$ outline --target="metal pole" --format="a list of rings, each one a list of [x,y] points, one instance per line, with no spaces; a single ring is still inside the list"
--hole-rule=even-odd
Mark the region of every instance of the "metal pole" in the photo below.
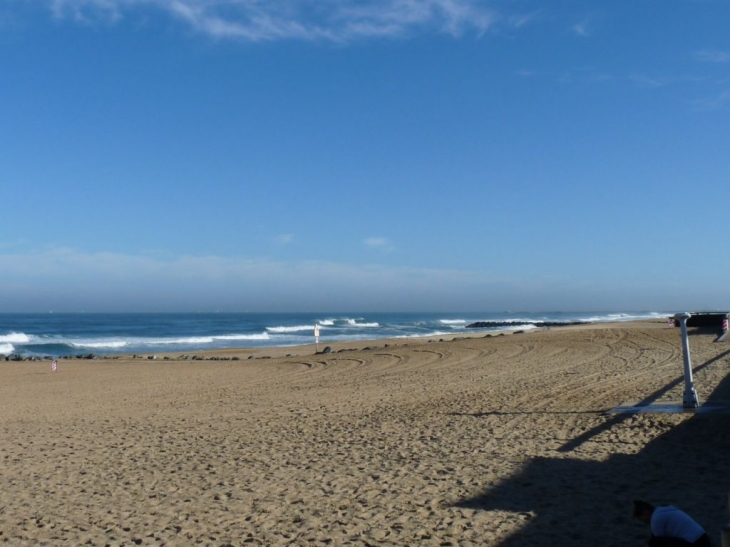
[[[689,312],[678,313],[674,316],[680,323],[682,340],[684,363],[684,373],[685,387],[683,397],[683,408],[695,408],[699,407],[699,400],[693,382],[690,353],[687,330],[687,319],[692,316]]]

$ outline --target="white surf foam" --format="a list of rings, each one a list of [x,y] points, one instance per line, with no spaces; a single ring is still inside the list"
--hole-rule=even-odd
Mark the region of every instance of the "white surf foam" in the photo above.
[[[13,345],[8,343],[3,343],[5,344],[0,344],[0,354],[7,355],[13,353],[15,349]]]
[[[119,349],[127,346],[127,342],[123,341],[100,341],[96,342],[73,342],[68,345],[78,348],[103,349]]]
[[[191,337],[179,338],[147,340],[149,341],[140,340],[140,344],[159,345],[186,345],[205,344],[209,344],[213,342],[215,338],[208,336],[203,337]]]
[[[267,331],[274,333],[289,333],[305,331],[313,331],[315,325],[300,325],[298,326],[288,326],[266,327]]]
[[[7,343],[11,344],[16,343],[21,343],[21,344],[30,342],[30,337],[24,333],[18,333],[12,332],[5,335],[0,335],[0,343]]]
[[[222,335],[213,337],[216,340],[270,340],[269,334],[265,332],[260,334],[254,334],[246,335],[242,334]]]
[[[601,316],[597,316],[586,319],[586,321],[595,322],[616,322],[635,321],[661,318],[665,318],[672,314],[656,312],[649,312],[647,313],[636,314],[618,313],[612,313]]]
[[[380,326],[379,323],[375,322],[365,323],[358,323],[356,319],[347,319],[346,322],[348,326],[356,327],[361,328],[377,328]]]

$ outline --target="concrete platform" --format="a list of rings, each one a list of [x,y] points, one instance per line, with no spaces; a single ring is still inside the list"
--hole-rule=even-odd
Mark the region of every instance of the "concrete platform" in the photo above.
[[[665,401],[651,402],[653,403],[627,402],[622,404],[608,411],[607,414],[626,414],[649,413],[676,413],[699,414],[730,414],[730,401],[724,401],[708,402],[702,405],[698,408],[684,408],[681,402]]]

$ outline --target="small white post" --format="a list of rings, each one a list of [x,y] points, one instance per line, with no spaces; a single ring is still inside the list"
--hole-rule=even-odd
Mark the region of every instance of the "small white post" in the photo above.
[[[320,332],[320,328],[318,323],[315,323],[314,330],[315,343],[316,347],[316,352],[318,353],[319,352],[318,348],[318,344]]]
[[[699,400],[693,382],[690,353],[687,330],[687,319],[691,317],[691,314],[687,312],[679,313],[674,316],[680,323],[682,340],[684,364],[684,373],[685,387],[683,397],[683,408],[695,408],[699,407]]]

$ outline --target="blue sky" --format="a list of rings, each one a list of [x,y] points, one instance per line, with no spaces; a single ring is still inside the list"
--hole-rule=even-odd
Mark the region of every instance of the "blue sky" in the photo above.
[[[0,5],[0,185],[3,204],[0,234],[0,309],[7,311],[308,311],[675,310],[730,309],[730,253],[726,249],[730,148],[730,5],[726,0],[625,1],[449,0],[271,0],[4,0]]]

